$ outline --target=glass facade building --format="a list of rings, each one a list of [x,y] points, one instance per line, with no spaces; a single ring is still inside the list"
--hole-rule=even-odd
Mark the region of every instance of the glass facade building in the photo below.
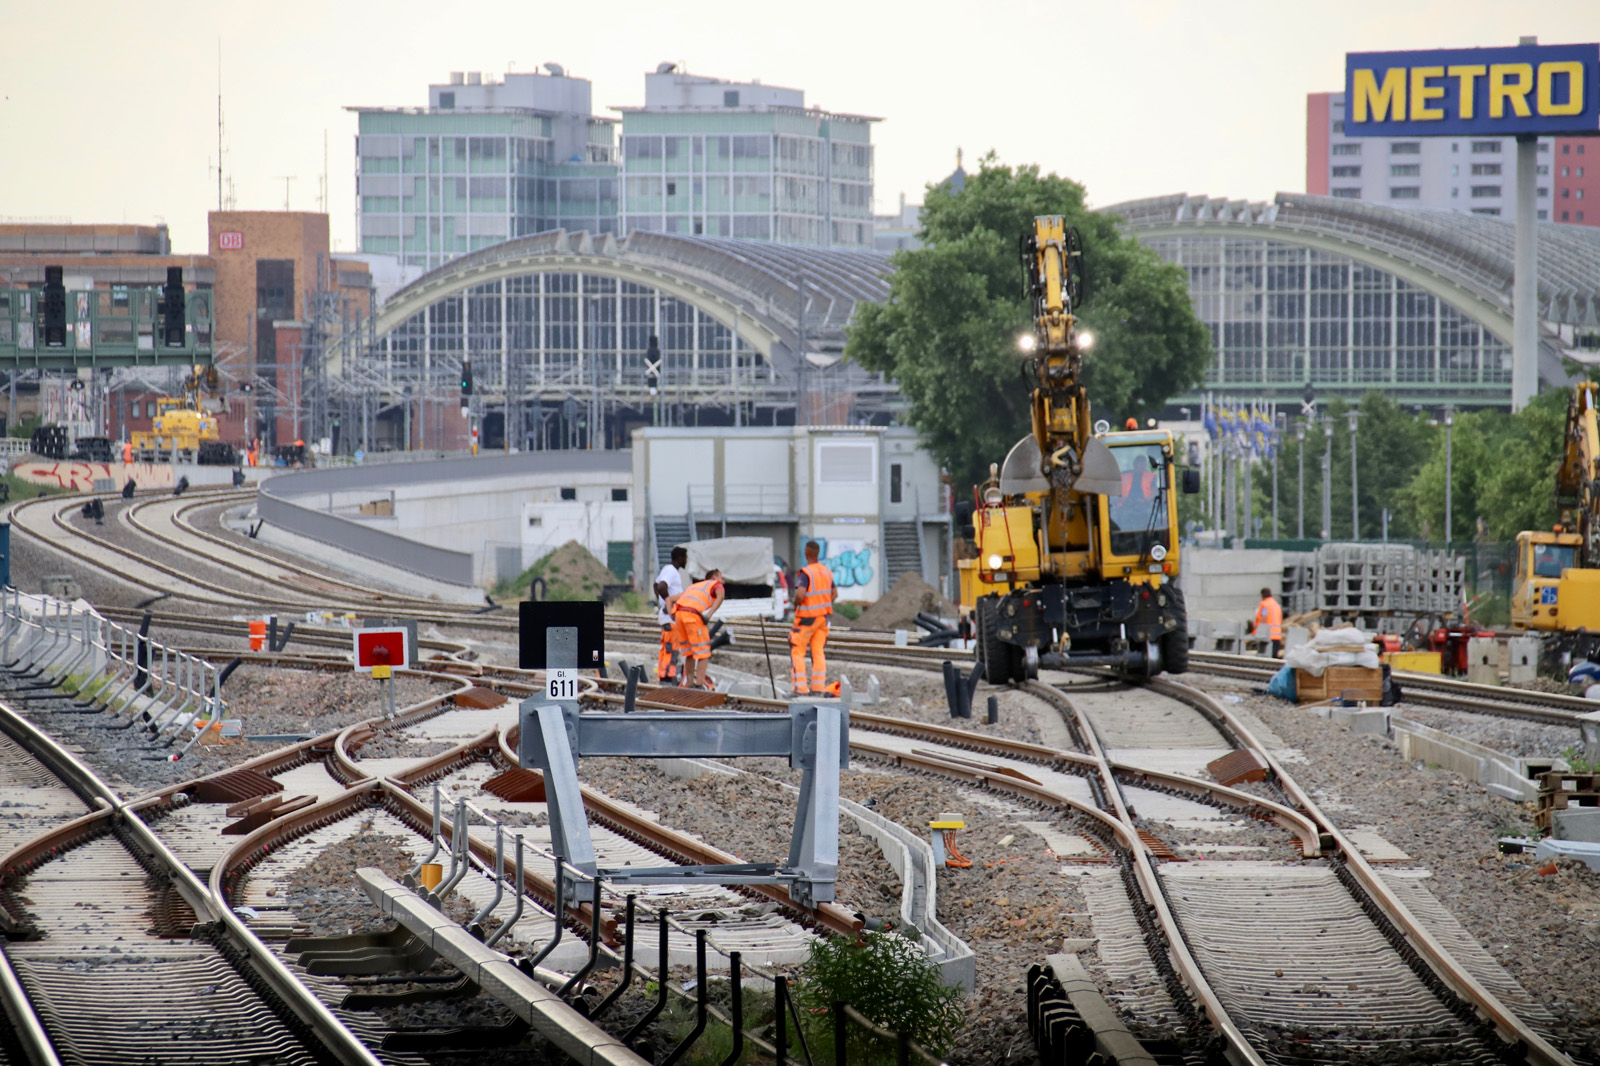
[[[1336,253],[1250,236],[1161,237],[1141,234],[1141,242],[1186,272],[1195,311],[1209,331],[1214,354],[1202,388],[1242,395],[1296,399],[1307,381],[1322,395],[1358,396],[1372,387],[1394,391],[1404,402],[1486,404],[1506,403],[1511,382],[1511,347],[1461,310],[1389,272]]]
[[[667,72],[646,76],[646,106],[622,109],[623,230],[770,241],[790,245],[860,249],[873,248],[871,118],[805,108],[803,92],[752,83],[738,83]]]
[[[562,76],[513,73],[501,84],[455,76],[451,84],[431,86],[428,109],[352,109],[358,112],[358,230],[362,252],[397,256],[405,266],[432,269],[460,255],[514,238],[558,228],[616,233],[619,204],[619,178],[614,145],[614,123],[588,115],[589,82]]]

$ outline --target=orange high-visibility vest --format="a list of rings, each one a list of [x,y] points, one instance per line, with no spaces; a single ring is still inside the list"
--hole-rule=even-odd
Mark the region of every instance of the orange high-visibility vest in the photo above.
[[[1283,614],[1281,606],[1275,599],[1269,598],[1259,603],[1256,615],[1256,637],[1281,642]],[[1262,626],[1268,627],[1268,632],[1263,634]]]
[[[826,617],[832,613],[832,592],[834,585],[830,567],[820,562],[808,564],[800,571],[808,577],[808,589],[800,596],[795,613],[796,618],[817,617]]]
[[[674,608],[674,613],[684,611],[703,616],[705,611],[711,607],[713,602],[712,589],[722,583],[716,580],[696,582],[689,586],[679,597]]]

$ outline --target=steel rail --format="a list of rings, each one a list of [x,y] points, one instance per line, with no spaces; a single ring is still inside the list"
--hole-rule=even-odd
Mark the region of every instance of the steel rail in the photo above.
[[[1249,748],[1267,767],[1290,800],[1316,822],[1363,889],[1374,900],[1433,971],[1453,991],[1467,1001],[1511,1044],[1525,1044],[1527,1061],[1538,1066],[1572,1066],[1572,1061],[1522,1021],[1454,958],[1383,881],[1362,854],[1239,719],[1210,695],[1183,683],[1162,679],[1147,681],[1147,688],[1191,706],[1224,725],[1238,746]]]
[[[255,935],[253,931],[202,883],[138,814],[153,804],[127,804],[87,766],[40,729],[0,702],[0,728],[73,790],[106,804],[104,815],[126,830],[133,843],[167,872],[175,889],[202,922],[221,922],[230,938],[240,947],[251,966],[338,1061],[354,1066],[382,1066],[380,1061]]]

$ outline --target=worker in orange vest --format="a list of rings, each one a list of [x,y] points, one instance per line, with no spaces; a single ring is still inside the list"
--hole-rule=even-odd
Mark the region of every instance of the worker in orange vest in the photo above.
[[[674,621],[674,640],[682,650],[684,670],[681,684],[685,687],[712,688],[706,671],[711,653],[708,621],[723,602],[726,593],[718,569],[710,569],[702,579],[668,600]]]
[[[675,622],[667,605],[672,597],[679,595],[684,591],[682,570],[687,567],[688,559],[687,549],[681,545],[672,549],[669,563],[662,568],[653,587],[658,603],[658,621],[662,627],[661,645],[658,657],[657,678],[662,685],[674,685],[678,683],[678,670],[684,651],[677,643]]]
[[[826,663],[824,650],[829,632],[829,621],[837,595],[830,568],[819,561],[820,547],[816,541],[808,541],[804,548],[806,565],[797,572],[791,597],[795,607],[794,625],[790,633],[793,693],[797,695],[826,693]],[[811,657],[811,668],[808,676],[805,656],[809,650]]]
[[[124,464],[131,464],[133,461],[133,448],[130,440],[125,440],[122,446],[122,460]]]
[[[1281,655],[1283,644],[1283,613],[1281,605],[1273,596],[1270,588],[1262,588],[1261,593],[1262,599],[1256,611],[1254,622],[1254,635],[1257,639],[1270,641],[1272,658],[1277,658]]]

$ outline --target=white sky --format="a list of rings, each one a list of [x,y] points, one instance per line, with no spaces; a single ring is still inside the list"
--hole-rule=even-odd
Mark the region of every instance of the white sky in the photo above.
[[[891,212],[901,191],[918,203],[924,185],[949,173],[961,146],[970,169],[991,148],[1007,163],[1033,163],[1083,182],[1094,205],[1182,191],[1256,200],[1303,188],[1305,93],[1341,89],[1345,51],[1511,45],[1528,33],[1548,44],[1600,41],[1600,0],[1301,0],[1059,0],[1055,2],[810,0],[803,4],[728,3],[721,0],[603,0],[589,3],[320,0],[130,3],[81,0],[69,10],[23,0],[0,0],[0,218],[170,224],[175,252],[205,251],[205,212],[216,206],[218,46],[222,53],[225,165],[241,209],[282,209],[287,175],[294,210],[317,210],[326,136],[330,212],[336,249],[354,250],[354,106],[421,106],[428,86],[455,71],[530,71],[551,60],[593,82],[596,110],[643,103],[643,74],[667,59],[694,73],[802,88],[809,106],[884,117],[875,127],[877,211]]]

